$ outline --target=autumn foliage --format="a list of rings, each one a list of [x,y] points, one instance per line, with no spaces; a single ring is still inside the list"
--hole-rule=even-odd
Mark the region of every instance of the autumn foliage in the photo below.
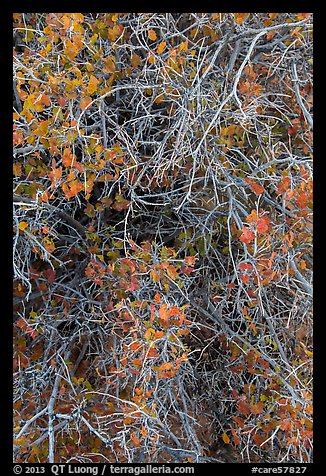
[[[252,462],[312,462],[312,182],[312,14],[302,13],[17,13],[13,15],[14,46],[13,179],[14,321],[14,462]]]

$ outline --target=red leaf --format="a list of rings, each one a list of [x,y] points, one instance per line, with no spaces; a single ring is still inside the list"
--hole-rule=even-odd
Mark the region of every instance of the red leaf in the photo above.
[[[53,270],[51,268],[43,271],[43,275],[51,285],[52,284],[55,282],[56,272],[57,271]]]
[[[264,232],[268,231],[270,220],[266,215],[257,220],[256,228],[258,233],[261,234],[266,233]]]
[[[261,446],[262,444],[266,439],[267,438],[260,435],[261,434],[256,433],[253,437],[253,439],[255,443],[257,446]]]
[[[195,270],[192,268],[187,266],[183,266],[180,270],[180,273],[183,273],[189,275]]]
[[[240,400],[238,404],[238,408],[239,412],[247,416],[251,414],[251,409],[249,405],[243,400]]]
[[[246,275],[241,275],[243,276],[240,276],[241,281],[245,284],[247,284],[250,279],[250,277]]]
[[[247,227],[244,227],[242,230],[242,234],[239,239],[240,239],[240,241],[248,244],[255,238],[255,234]]]
[[[61,96],[62,97],[58,97],[57,100],[58,104],[62,107],[64,107],[66,104],[66,100],[65,98]]]
[[[232,394],[235,400],[238,400],[239,399],[239,395],[237,391],[235,390],[237,389],[232,389]]]
[[[240,263],[239,268],[241,270],[246,270],[250,271],[254,268],[253,267],[250,263],[244,262],[242,263]]]
[[[282,194],[286,192],[289,188],[291,184],[291,181],[289,177],[285,177],[278,183],[277,190],[277,194],[281,195]]]

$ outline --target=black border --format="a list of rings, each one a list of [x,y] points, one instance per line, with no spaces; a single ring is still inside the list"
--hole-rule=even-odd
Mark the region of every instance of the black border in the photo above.
[[[13,385],[12,372],[12,320],[10,316],[12,309],[12,239],[10,231],[12,226],[12,159],[12,29],[12,13],[17,12],[32,12],[36,11],[49,12],[61,9],[72,11],[90,10],[80,2],[72,2],[60,5],[52,4],[52,8],[42,2],[18,2],[5,9],[1,8],[1,53],[3,67],[1,71],[2,83],[1,105],[0,110],[2,115],[1,126],[2,151],[0,192],[2,196],[0,201],[3,226],[0,235],[3,242],[1,255],[3,262],[1,268],[2,283],[1,292],[3,304],[0,321],[1,337],[1,396],[3,400],[0,425],[1,431],[1,442],[0,447],[3,452],[0,464],[11,469],[4,474],[12,474],[12,389]],[[323,377],[322,373],[323,359],[322,347],[325,339],[321,326],[324,316],[321,310],[321,300],[324,289],[322,257],[323,236],[320,229],[323,222],[323,197],[325,176],[322,172],[322,166],[326,159],[322,145],[322,117],[323,112],[321,100],[325,95],[322,68],[325,59],[325,48],[321,45],[325,27],[321,8],[310,2],[273,2],[268,5],[261,2],[227,2],[219,4],[202,0],[198,3],[188,1],[186,6],[188,11],[222,10],[227,5],[228,10],[265,11],[276,11],[291,12],[308,11],[314,14],[314,175],[314,193],[315,197],[314,220],[314,254],[317,258],[314,262],[314,413],[314,463],[308,464],[307,475],[322,470],[323,432],[322,416],[325,412],[323,393]],[[155,8],[157,12],[172,11],[180,11],[185,5],[179,7],[176,2],[156,4],[149,2],[125,2],[96,3],[97,11],[105,11],[109,6],[111,10],[134,11],[151,11]],[[249,474],[252,466],[274,467],[281,466],[291,466],[290,464],[278,464],[224,463],[228,465],[239,465],[241,474]],[[197,470],[214,468],[214,463],[195,464],[195,475]],[[33,466],[47,466],[45,463]],[[296,467],[301,465],[297,464],[291,465]]]

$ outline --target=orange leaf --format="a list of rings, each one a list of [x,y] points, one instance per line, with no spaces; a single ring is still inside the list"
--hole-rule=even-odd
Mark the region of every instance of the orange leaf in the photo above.
[[[175,315],[179,316],[180,315],[180,311],[178,307],[176,306],[171,306],[168,311],[169,315],[169,316],[173,317],[171,316],[177,316]]]
[[[150,358],[154,357],[155,358],[159,357],[159,353],[158,352],[155,348],[151,347],[147,353],[147,357]]]
[[[156,331],[154,337],[155,339],[159,339],[163,337],[165,334],[163,331]]]
[[[258,195],[262,194],[265,190],[262,186],[254,182],[250,179],[247,176],[245,179],[246,183],[248,183],[253,191]]]
[[[69,184],[70,188],[70,192],[71,196],[75,196],[76,195],[83,189],[83,185],[80,181],[76,180],[75,180]]]
[[[252,210],[252,212],[248,215],[246,219],[247,223],[256,223],[258,218],[258,215],[256,210]]]
[[[42,104],[47,105],[45,106],[49,106],[51,105],[51,101],[49,96],[45,94],[42,94],[41,99]]]
[[[285,177],[278,183],[277,190],[277,194],[281,195],[282,194],[286,192],[289,188],[291,183],[291,179],[289,177]]]
[[[154,301],[156,304],[160,304],[161,300],[160,296],[157,292],[154,297]]]
[[[284,200],[288,200],[293,197],[294,193],[294,190],[292,189],[288,189],[290,190],[287,190],[286,194],[284,198],[286,199]]]
[[[142,349],[142,345],[138,342],[134,342],[130,344],[129,347],[131,350],[138,351]]]
[[[123,423],[126,425],[128,425],[134,422],[134,418],[130,417],[126,417],[125,419],[124,417]]]
[[[80,102],[80,106],[81,110],[82,110],[86,109],[88,105],[92,102],[92,99],[88,96],[86,96],[82,98]]]
[[[140,359],[134,359],[130,362],[135,366],[140,367],[142,367],[143,363],[144,362]]]
[[[238,445],[241,441],[234,428],[230,425],[232,435],[233,439],[233,443],[236,445]]]
[[[159,281],[160,277],[161,277],[160,273],[156,270],[155,269],[151,269],[150,272],[150,276],[154,283],[160,282]]]
[[[251,404],[252,414],[257,415],[261,414],[263,410],[263,403],[261,402],[256,403],[258,404]]]
[[[13,172],[15,176],[16,177],[20,177],[22,174],[22,164],[18,163],[14,163],[13,166]]]
[[[67,199],[69,199],[73,197],[79,193],[83,188],[83,184],[79,181],[77,180],[75,180],[71,182],[70,181],[69,186],[65,183],[62,184],[62,190],[64,193]]]
[[[196,257],[194,256],[188,256],[183,260],[190,266],[194,266],[196,259]]]
[[[61,166],[57,168],[53,168],[51,172],[49,173],[49,177],[52,183],[53,184],[60,180],[60,179],[62,175],[62,166]]]
[[[187,40],[183,42],[179,45],[178,50],[178,52],[180,52],[184,50],[184,51],[188,51],[188,40]]]
[[[154,30],[153,29],[149,29],[151,30],[148,30],[148,38],[153,41],[155,41],[157,38],[157,36]]]
[[[172,280],[176,280],[178,278],[178,274],[177,271],[175,267],[171,265],[168,265],[166,269],[168,275]]]
[[[150,308],[151,316],[150,321],[154,321],[156,316],[156,307],[152,304],[150,302]]]
[[[159,316],[162,320],[167,321],[168,321],[169,316],[169,312],[166,304],[163,304],[158,311]]]
[[[73,162],[74,158],[70,148],[65,148],[62,157],[62,161],[64,166],[67,167],[71,166]]]
[[[297,19],[300,21],[304,19],[310,18],[308,17],[312,14],[310,13],[298,13],[297,15]]]
[[[111,56],[104,58],[103,61],[105,62],[105,66],[103,69],[104,72],[109,73],[114,73],[116,68],[115,65],[114,57],[109,57]]]
[[[223,442],[226,444],[229,444],[230,443],[230,439],[228,435],[224,432],[222,435]]]
[[[130,438],[132,442],[133,446],[137,447],[141,446],[141,443],[137,435],[133,434],[130,437]]]
[[[182,266],[184,267],[181,267],[180,272],[181,273],[189,275],[192,273],[193,273],[194,269],[193,267],[186,266]]]
[[[172,369],[174,366],[175,365],[171,362],[167,362],[162,364],[156,369],[160,372]]]

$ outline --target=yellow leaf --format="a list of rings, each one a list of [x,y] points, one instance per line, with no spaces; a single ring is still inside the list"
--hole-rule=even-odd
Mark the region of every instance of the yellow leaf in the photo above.
[[[115,57],[113,56],[109,56],[105,58],[103,58],[104,64],[105,62],[105,66],[103,69],[104,72],[109,73],[114,73],[116,68],[115,67]]]
[[[157,53],[160,54],[162,53],[166,45],[166,42],[163,42],[159,43],[159,44],[157,48]]]
[[[151,336],[155,333],[155,330],[152,328],[148,328],[144,335],[144,337],[147,341],[151,340]]]
[[[23,231],[25,229],[28,227],[28,223],[23,221],[19,223],[19,229]]]
[[[99,82],[97,78],[93,75],[91,75],[90,78],[86,91],[88,95],[89,94],[91,95],[97,90],[98,82]]]
[[[235,13],[234,16],[235,20],[238,25],[241,25],[246,18],[249,14],[250,13]]]
[[[155,269],[151,269],[150,272],[150,276],[154,283],[155,283],[159,282],[160,276],[160,275]]]
[[[188,51],[188,40],[186,41],[181,43],[178,48],[178,52],[180,52],[184,50],[184,51]]]
[[[103,377],[100,373],[98,367],[95,368],[97,374],[99,377]]]
[[[226,433],[223,433],[222,436],[223,441],[225,444],[229,444],[230,443],[230,439]]]
[[[157,36],[154,30],[153,29],[149,29],[151,30],[148,30],[148,38],[153,41],[155,41],[157,37]]]

